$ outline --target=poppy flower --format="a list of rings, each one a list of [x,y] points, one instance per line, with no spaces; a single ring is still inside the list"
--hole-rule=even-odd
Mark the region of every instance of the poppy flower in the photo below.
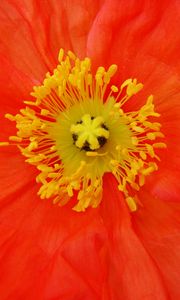
[[[0,22],[1,42],[0,46],[1,68],[0,80],[1,90],[1,147],[0,158],[1,164],[0,177],[1,187],[0,216],[1,231],[0,248],[0,292],[2,300],[40,299],[45,300],[97,299],[114,300],[170,299],[175,300],[180,298],[179,283],[180,251],[179,214],[179,136],[180,112],[178,100],[180,67],[179,62],[180,39],[178,34],[180,19],[180,6],[178,1],[125,1],[107,0],[94,2],[77,0],[61,1],[36,1],[2,0],[0,4]]]

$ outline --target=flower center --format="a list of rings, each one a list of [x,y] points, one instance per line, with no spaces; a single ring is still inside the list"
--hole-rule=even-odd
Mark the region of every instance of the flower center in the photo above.
[[[86,151],[93,151],[97,150],[102,147],[103,147],[109,137],[109,133],[108,129],[104,123],[104,119],[100,116],[96,117],[88,115],[90,114],[85,114],[81,119],[81,120],[72,125],[70,131],[71,131],[73,140],[76,147]]]
[[[91,72],[91,62],[88,57],[81,61],[70,50],[65,57],[62,48],[59,53],[59,64],[51,76],[48,72],[42,86],[34,87],[33,94],[35,101],[23,101],[27,105],[15,116],[6,113],[6,118],[16,122],[17,136],[9,136],[9,142],[1,142],[0,146],[17,145],[27,162],[36,166],[40,173],[36,178],[37,183],[41,184],[38,194],[42,199],[52,198],[54,204],[65,205],[74,195],[78,203],[72,208],[77,211],[84,211],[88,206],[97,207],[102,199],[103,193],[102,183],[104,174],[111,172],[116,178],[119,190],[124,194],[125,200],[131,211],[137,210],[138,191],[145,182],[145,178],[158,168],[155,160],[159,159],[155,152],[156,148],[165,148],[165,144],[161,142],[153,142],[158,138],[164,138],[160,131],[161,123],[154,122],[154,118],[159,117],[158,113],[154,111],[153,96],[149,96],[145,104],[138,111],[124,111],[124,104],[142,89],[143,85],[135,79],[128,79],[119,86],[110,85],[110,81],[117,69],[117,65],[111,65],[108,70],[99,67],[94,76]]]

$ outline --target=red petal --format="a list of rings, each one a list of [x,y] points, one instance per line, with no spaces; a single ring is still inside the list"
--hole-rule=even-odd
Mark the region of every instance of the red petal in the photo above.
[[[66,50],[75,50],[77,54],[84,57],[85,57],[87,36],[101,2],[100,0],[93,2],[89,0],[85,1],[76,0],[63,2],[64,1],[37,1],[33,0],[25,1],[18,0],[6,1],[2,0],[0,3],[0,29],[1,39],[0,52],[17,68],[24,71],[28,75],[41,81],[48,70],[53,70],[57,63],[58,50],[62,47]]]
[[[137,67],[140,71],[140,81],[142,76],[148,74],[151,66],[151,58],[155,59],[179,69],[178,59],[180,47],[180,38],[178,33],[180,22],[180,6],[178,1],[174,0],[170,1],[166,0],[162,2],[152,1],[150,2],[142,0],[138,1],[134,0],[126,1],[111,0],[105,2],[96,19],[91,30],[88,41],[88,53],[94,60],[98,64],[107,65],[118,62],[121,76],[125,79],[130,76],[135,76]]]
[[[23,70],[25,73],[33,78],[42,79],[44,75],[47,71],[47,66],[42,56],[42,54],[34,41],[34,37],[35,33],[32,32],[32,27],[27,18],[17,9],[16,5],[13,5],[11,1],[0,1],[0,30],[1,38],[0,53],[6,57],[11,64],[15,66],[15,68]],[[28,1],[29,5],[29,9],[28,13],[31,14],[32,12],[31,1]]]
[[[93,25],[93,20],[98,10],[98,3],[93,5],[91,11],[89,1],[86,9],[85,2],[67,1],[65,6],[61,6],[61,2],[53,1],[49,2],[29,1],[15,1],[1,1],[0,12],[2,44],[0,50],[8,59],[18,73],[20,69],[33,81],[35,77],[40,80],[49,67],[51,70],[59,47],[74,48],[83,57],[85,52],[87,33],[92,25],[88,43],[88,52],[93,58],[95,65],[117,63],[122,67],[120,71],[122,80],[135,75],[146,84],[145,93],[154,93],[161,112],[168,145],[168,151],[162,162],[163,172],[157,174],[159,182],[146,185],[148,189],[152,188],[152,192],[157,198],[153,199],[143,191],[139,194],[145,207],[138,210],[132,227],[127,209],[121,201],[113,179],[105,180],[105,196],[101,206],[100,218],[97,210],[90,210],[82,215],[72,212],[69,206],[58,209],[49,202],[44,203],[35,196],[36,190],[32,188],[34,180],[30,172],[25,178],[27,168],[22,170],[22,160],[17,156],[15,166],[9,159],[9,154],[3,156],[7,159],[2,162],[2,194],[5,198],[1,211],[1,279],[1,299],[30,300],[38,298],[38,300],[55,299],[99,299],[102,291],[102,284],[104,278],[103,299],[123,300],[140,299],[168,299],[163,283],[171,296],[170,298],[175,300],[179,298],[179,289],[178,272],[180,259],[177,251],[179,246],[179,214],[168,204],[161,203],[157,196],[172,200],[177,199],[179,190],[176,179],[172,175],[172,171],[179,159],[179,147],[175,144],[179,137],[179,132],[177,128],[179,121],[179,110],[177,86],[179,67],[178,59],[179,53],[179,5],[177,1],[152,2],[142,1],[120,1],[105,1]],[[172,170],[168,174],[168,196],[166,189],[165,171]],[[53,6],[54,18],[49,19],[47,12]],[[10,170],[21,170],[10,177],[6,167]],[[71,38],[64,35],[65,29],[70,28]],[[77,7],[79,23],[74,15]],[[47,52],[50,53],[49,58],[45,57]],[[175,175],[179,178],[179,169]],[[5,108],[5,100],[1,106]],[[27,195],[24,189],[28,189]],[[49,26],[50,19],[52,26]]]
[[[4,57],[0,55],[1,68],[0,69],[0,88],[1,92],[0,113],[0,128],[2,129],[0,132],[0,141],[6,141],[9,135],[16,135],[16,130],[14,122],[11,122],[4,117],[6,113],[10,113],[16,115],[20,109],[24,106],[23,101],[26,100],[33,100],[30,96],[30,92],[32,91],[32,87],[35,83],[32,78],[26,76],[24,72],[16,69],[14,65],[10,64]]]
[[[0,277],[1,275],[1,295],[2,299],[32,299],[36,296],[41,300],[61,298],[67,300],[84,298],[88,300],[95,299],[99,300],[101,296],[105,299],[134,299],[135,294],[139,300],[144,298],[151,299],[167,299],[159,272],[153,262],[132,230],[128,212],[116,188],[116,182],[109,177],[105,182],[105,195],[101,209],[101,218],[98,217],[98,210],[90,210],[82,214],[73,212],[68,205],[60,209],[49,202],[41,201],[35,197],[36,190],[30,185],[28,193],[20,192],[16,201],[9,197],[12,202],[1,211],[1,251],[2,255]]]
[[[108,236],[107,245],[106,262],[108,266],[107,273],[107,282],[105,285],[105,299],[124,299],[128,300],[141,299],[159,299],[168,299],[168,296],[164,287],[160,272],[148,253],[144,248],[141,242],[132,229],[129,213],[123,198],[117,188],[117,184],[114,178],[107,175],[104,185],[104,198],[102,204],[102,211],[101,211],[103,220]]]
[[[154,261],[161,272],[165,284],[171,299],[175,300],[180,298],[180,289],[179,291],[180,281],[179,273],[180,267],[180,221],[179,223],[180,215],[180,211],[179,204],[170,202],[171,203],[165,202],[158,198],[151,195],[151,191],[147,187],[147,191],[140,191],[140,198],[143,205],[133,216],[134,229],[144,245],[145,248]]]
[[[0,175],[0,187],[1,195],[0,200],[3,206],[4,204],[5,206],[4,198],[8,196],[9,195],[13,195],[14,193],[14,198],[18,197],[18,192],[24,189],[25,191],[28,187],[28,184],[32,184],[37,186],[36,182],[35,181],[36,174],[37,172],[33,165],[31,166],[24,162],[24,158],[20,153],[18,149],[14,148],[14,146],[6,147],[2,148],[1,147],[0,158],[0,164],[1,168]]]
[[[35,298],[39,300],[54,299],[70,300],[77,299],[98,300],[101,294],[103,274],[103,269],[101,265],[101,250],[103,246],[104,234],[104,230],[101,220],[98,216],[98,211],[93,209],[81,214],[72,211],[69,205],[63,207],[53,206],[50,201],[45,202],[36,197],[36,191],[31,182],[27,188],[27,192],[21,191],[9,197],[7,205],[3,206],[1,210],[0,241],[1,258],[0,261],[1,266],[0,275],[0,291],[2,300],[9,299],[19,300],[24,298],[31,300]]]

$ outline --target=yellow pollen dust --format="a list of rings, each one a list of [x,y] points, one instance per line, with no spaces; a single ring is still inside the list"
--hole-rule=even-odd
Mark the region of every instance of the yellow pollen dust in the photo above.
[[[112,173],[116,178],[119,191],[123,193],[126,203],[131,211],[136,211],[138,198],[137,192],[145,183],[145,178],[158,169],[156,162],[159,158],[156,153],[156,149],[167,147],[160,139],[164,137],[160,130],[161,124],[153,120],[161,115],[154,110],[153,95],[149,96],[143,106],[137,111],[127,111],[123,109],[125,103],[143,88],[143,83],[137,83],[137,79],[128,79],[119,86],[109,84],[117,69],[117,65],[112,65],[106,70],[101,65],[93,76],[91,69],[91,61],[88,57],[81,61],[75,54],[70,51],[65,55],[62,48],[59,53],[59,63],[52,73],[47,73],[42,85],[34,87],[31,94],[35,99],[31,101],[24,101],[25,105],[17,115],[5,114],[6,119],[16,122],[17,136],[9,136],[9,141],[1,142],[0,146],[16,145],[29,163],[36,166],[39,172],[36,180],[41,186],[38,193],[41,199],[51,198],[54,204],[65,205],[73,196],[77,203],[73,208],[77,212],[84,211],[88,207],[97,207],[103,198],[103,174]],[[154,141],[158,138],[158,142]]]

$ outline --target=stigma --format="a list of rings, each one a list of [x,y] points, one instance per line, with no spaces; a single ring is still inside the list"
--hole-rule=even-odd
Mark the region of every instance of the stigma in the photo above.
[[[42,85],[34,87],[31,94],[35,99],[31,101],[24,101],[25,107],[16,115],[6,114],[5,117],[16,122],[17,134],[9,137],[9,142],[1,142],[0,146],[17,145],[27,162],[35,166],[39,172],[35,180],[40,186],[38,194],[42,200],[50,198],[54,204],[64,205],[74,196],[77,201],[73,209],[78,212],[83,211],[88,207],[96,208],[103,198],[103,174],[112,173],[116,179],[119,192],[123,194],[128,207],[132,211],[136,211],[138,204],[138,191],[145,183],[145,178],[158,169],[157,161],[161,159],[156,155],[156,149],[167,147],[161,140],[164,136],[161,132],[161,123],[153,121],[160,116],[155,110],[152,94],[147,98],[143,106],[137,111],[127,111],[128,104],[125,111],[124,104],[133,100],[133,96],[141,91],[143,84],[137,82],[137,79],[128,79],[120,85],[114,85],[110,83],[117,70],[117,65],[112,65],[106,70],[101,65],[94,75],[91,71],[91,61],[88,57],[81,61],[75,54],[70,51],[65,55],[62,48],[59,53],[59,63],[52,74],[47,73]]]
[[[71,130],[73,139],[75,144],[79,149],[87,151],[93,151],[97,150],[103,146],[106,142],[109,137],[109,132],[103,121],[103,119],[101,116],[95,117],[88,115],[90,114],[86,114],[84,115],[83,115],[82,119],[71,126]]]

